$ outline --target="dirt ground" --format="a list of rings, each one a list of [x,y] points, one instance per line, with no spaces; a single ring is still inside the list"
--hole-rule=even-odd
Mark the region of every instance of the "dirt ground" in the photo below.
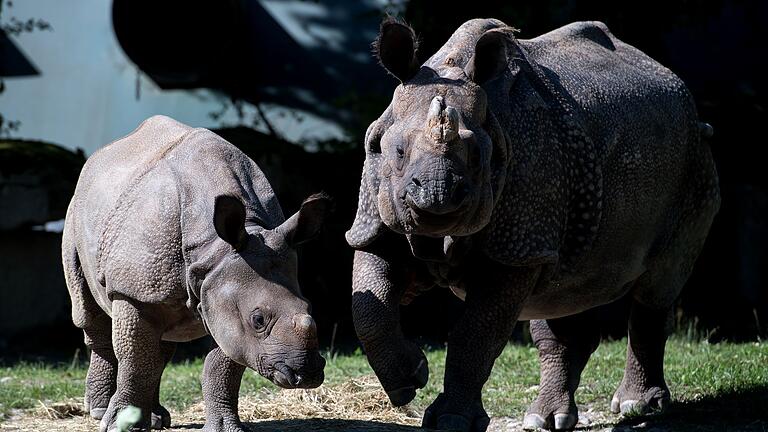
[[[419,427],[422,414],[407,407],[395,408],[391,406],[375,377],[369,376],[349,381],[339,386],[297,391],[264,392],[258,395],[243,396],[240,400],[240,416],[253,432],[303,431],[410,432],[424,431]],[[71,401],[47,404],[42,403],[35,409],[18,412],[8,420],[0,424],[0,431],[36,431],[88,432],[98,430],[98,422],[85,415],[81,401]],[[201,402],[181,412],[172,412],[172,431],[187,431],[201,429],[204,423],[204,408]],[[494,418],[489,429],[493,432],[522,430],[519,419]],[[587,422],[590,413],[583,418]]]
[[[393,408],[374,376],[367,376],[350,380],[342,385],[331,387],[322,386],[311,390],[270,392],[240,397],[240,416],[252,432],[312,432],[316,431],[395,432],[416,432],[425,430],[418,427],[422,414],[407,407]],[[651,432],[674,431],[768,431],[768,419],[742,417],[734,407],[730,407],[721,399],[717,403],[724,412],[716,415],[709,402],[681,404],[664,415],[622,419],[601,407],[580,406],[580,420],[576,430],[625,432],[636,431]],[[71,401],[46,404],[41,402],[38,408],[18,412],[0,424],[0,431],[36,431],[89,432],[98,430],[98,422],[85,415],[81,401]],[[198,403],[181,412],[172,412],[172,431],[188,431],[201,429],[204,423],[204,406]],[[497,417],[492,419],[488,432],[522,431],[520,418]],[[762,391],[749,398],[763,399],[767,396]],[[737,398],[728,398],[734,406],[742,404]]]

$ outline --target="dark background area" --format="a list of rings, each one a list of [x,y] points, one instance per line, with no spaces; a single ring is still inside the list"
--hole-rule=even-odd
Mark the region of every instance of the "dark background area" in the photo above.
[[[688,85],[697,102],[700,118],[714,126],[715,133],[710,142],[720,175],[722,206],[695,270],[678,303],[675,328],[713,340],[752,340],[765,336],[768,320],[768,183],[761,147],[765,145],[766,101],[768,2],[754,0],[610,2],[594,1],[506,1],[464,2],[456,6],[437,0],[409,0],[399,12],[420,36],[420,60],[424,60],[438,49],[461,23],[475,17],[495,17],[521,30],[518,37],[526,40],[576,20],[603,20],[617,37],[635,46],[678,74]],[[321,48],[309,51],[294,42],[257,2],[200,0],[162,3],[151,16],[140,12],[149,2],[115,0],[113,10],[114,29],[123,49],[138,66],[163,88],[215,88],[237,100],[251,103],[278,102],[298,107],[312,106],[314,112],[345,125],[351,140],[319,143],[320,152],[309,152],[280,138],[280,131],[260,132],[248,127],[224,128],[215,131],[247,153],[263,168],[287,214],[296,211],[303,197],[323,189],[336,199],[336,210],[320,238],[300,249],[300,282],[313,307],[323,346],[346,349],[357,346],[350,314],[352,252],[342,237],[354,217],[363,156],[361,138],[368,124],[383,111],[397,82],[371,61],[362,65],[346,62],[343,57]],[[80,332],[68,321],[68,301],[51,303],[51,297],[27,295],[30,284],[44,284],[51,296],[66,293],[60,266],[55,268],[60,234],[29,231],[29,225],[0,232],[0,308],[4,313],[27,314],[44,310],[47,318],[25,328],[0,327],[0,360],[39,355],[69,356],[82,345]],[[403,309],[404,331],[425,343],[442,343],[461,312],[462,303],[447,291],[436,287]],[[601,309],[605,336],[621,338],[625,331],[625,301]],[[386,8],[373,14],[367,12],[347,28],[349,49],[360,49],[372,42],[357,37],[364,28],[375,29]],[[31,155],[26,164],[42,172],[57,171],[57,162]],[[44,221],[62,217],[62,190],[55,190],[55,203]],[[57,178],[56,187],[75,185],[70,166]],[[29,270],[29,262],[47,262],[46,277]],[[188,22],[210,22],[209,32],[189,27]],[[0,165],[0,180],[12,175],[10,164]],[[351,12],[328,1],[329,14]],[[297,96],[301,88],[310,90],[314,101]],[[525,333],[519,329],[516,339],[525,340]],[[353,8],[353,2],[338,2]]]

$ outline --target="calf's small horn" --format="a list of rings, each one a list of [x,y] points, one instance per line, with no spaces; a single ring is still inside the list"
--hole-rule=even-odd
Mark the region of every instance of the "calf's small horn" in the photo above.
[[[293,319],[294,329],[302,336],[309,338],[316,338],[316,327],[315,323],[313,319],[310,315],[304,314],[296,314]]]

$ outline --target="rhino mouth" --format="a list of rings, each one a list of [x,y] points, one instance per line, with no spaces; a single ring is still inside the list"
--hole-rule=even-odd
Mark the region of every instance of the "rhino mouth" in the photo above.
[[[272,381],[279,386],[283,388],[296,388],[301,384],[302,378],[301,376],[296,374],[292,369],[283,363],[279,363],[275,365],[275,370],[272,376]]]
[[[274,363],[274,369],[271,375],[270,380],[275,384],[282,388],[288,389],[301,388],[313,388],[319,386],[324,380],[324,359],[318,366],[311,369],[303,367],[297,370],[289,366],[283,362]]]
[[[429,233],[442,234],[451,230],[459,224],[466,208],[462,207],[448,213],[440,214],[435,214],[406,206],[406,225],[411,232],[429,234]]]

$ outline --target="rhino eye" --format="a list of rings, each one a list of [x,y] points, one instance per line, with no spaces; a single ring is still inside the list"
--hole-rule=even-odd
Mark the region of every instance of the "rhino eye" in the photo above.
[[[399,141],[395,146],[395,151],[397,156],[395,159],[393,164],[395,169],[399,172],[403,169],[405,162],[406,157],[405,156],[405,144],[403,141]]]
[[[264,316],[261,311],[257,310],[252,313],[251,318],[251,324],[253,328],[257,331],[264,331],[266,324],[266,320]]]

